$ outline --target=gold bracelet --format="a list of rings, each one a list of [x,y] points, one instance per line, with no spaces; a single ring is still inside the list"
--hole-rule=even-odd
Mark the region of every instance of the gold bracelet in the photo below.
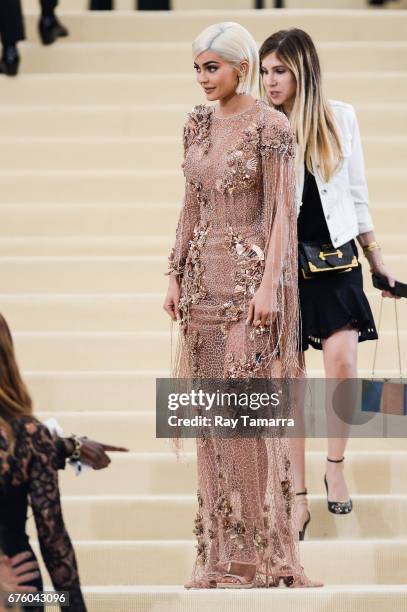
[[[375,241],[374,241],[363,247],[362,247],[364,255],[366,255],[366,253],[381,249],[380,245]]]
[[[80,460],[80,453],[82,445],[82,441],[74,434],[72,434],[70,439],[73,441],[74,446],[74,450],[72,454],[69,459],[71,463],[75,462],[79,462]]]

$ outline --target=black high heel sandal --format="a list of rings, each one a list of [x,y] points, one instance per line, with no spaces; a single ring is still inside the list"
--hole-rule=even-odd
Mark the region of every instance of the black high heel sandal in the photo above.
[[[308,517],[303,526],[302,530],[299,531],[299,541],[303,541],[305,537],[305,535],[306,529],[309,523],[310,523],[311,517],[309,510],[307,510],[308,514]],[[296,493],[297,497],[299,495],[307,495],[307,489],[304,491]]]
[[[328,500],[328,486],[327,479],[325,473],[324,480],[325,487],[326,489],[328,510],[332,513],[339,515],[344,514],[348,514],[352,511],[353,507],[353,503],[351,499],[346,502],[334,502]],[[334,463],[340,463],[344,461],[344,457],[339,460],[333,460],[327,457],[327,461]]]

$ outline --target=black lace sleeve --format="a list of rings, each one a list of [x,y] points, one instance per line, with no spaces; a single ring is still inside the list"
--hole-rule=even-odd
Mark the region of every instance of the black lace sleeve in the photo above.
[[[25,424],[30,445],[31,455],[29,470],[29,491],[42,555],[55,589],[69,591],[70,599],[70,607],[62,609],[72,612],[86,612],[86,608],[81,591],[76,559],[72,544],[64,523],[61,506],[57,472],[58,466],[57,453],[54,442],[45,426],[35,421]]]
[[[66,466],[66,450],[65,443],[63,438],[58,437],[55,442],[57,462],[57,469],[60,470],[64,470]]]

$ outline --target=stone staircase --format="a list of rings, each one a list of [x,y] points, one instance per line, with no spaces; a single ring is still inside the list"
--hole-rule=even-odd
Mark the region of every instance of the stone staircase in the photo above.
[[[167,376],[170,357],[169,324],[161,308],[166,282],[164,272],[182,196],[181,131],[186,111],[203,100],[191,69],[190,42],[203,27],[216,21],[235,20],[249,28],[259,42],[274,30],[295,26],[305,28],[318,42],[330,96],[354,103],[358,112],[366,157],[373,215],[387,263],[402,278],[405,273],[405,211],[407,140],[407,13],[395,10],[330,10],[335,7],[363,9],[364,1],[287,1],[290,11],[175,11],[169,14],[116,11],[110,14],[84,12],[85,0],[62,0],[58,14],[71,31],[70,38],[49,48],[40,47],[36,36],[37,0],[26,0],[28,41],[22,45],[22,76],[0,81],[0,305],[14,332],[18,356],[41,418],[55,416],[67,431],[130,447],[130,454],[115,457],[110,469],[76,478],[69,470],[61,475],[65,518],[75,544],[89,610],[101,612],[259,611],[399,612],[407,608],[406,564],[407,560],[407,440],[350,440],[346,471],[356,510],[346,518],[328,515],[322,480],[325,452],[324,440],[309,440],[307,466],[313,513],[308,540],[300,546],[307,573],[326,582],[324,590],[186,591],[180,586],[189,576],[194,554],[192,528],[195,509],[195,460],[191,441],[178,465],[166,440],[155,439],[155,376]],[[394,375],[397,364],[392,303],[385,304],[379,371]],[[373,345],[367,342],[360,347],[360,375],[370,371]],[[307,362],[310,375],[322,374],[321,354],[312,351]],[[407,317],[403,303],[399,307],[403,352],[406,345]],[[380,303],[365,270],[366,288],[375,313]],[[217,7],[250,9],[250,1],[224,1]],[[176,0],[174,8],[186,8],[186,0]],[[121,1],[118,9],[131,9],[132,3]]]
[[[236,10],[253,9],[255,4],[255,0],[206,0],[204,4],[198,0],[171,0],[171,6],[172,10],[202,10],[204,6],[204,10]],[[373,9],[367,5],[369,0],[284,0],[284,5],[286,9],[335,9],[358,10]],[[89,4],[88,0],[60,0],[60,6],[66,11],[86,10]],[[137,0],[114,0],[115,10],[123,11],[134,10]],[[396,10],[407,8],[407,0],[391,0],[379,10],[397,9]],[[25,8],[30,9],[37,9],[37,0],[22,0]],[[263,0],[264,8],[271,9],[275,7],[275,0]]]

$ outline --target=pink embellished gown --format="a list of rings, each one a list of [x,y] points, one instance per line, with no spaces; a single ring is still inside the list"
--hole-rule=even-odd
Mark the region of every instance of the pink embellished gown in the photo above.
[[[189,114],[184,130],[184,157],[183,168],[186,182],[184,203],[178,221],[175,244],[169,258],[169,272],[179,276],[181,321],[173,377],[233,378],[294,377],[298,371],[297,337],[298,333],[297,262],[294,161],[295,153],[293,137],[287,117],[258,100],[249,109],[238,115],[223,118],[215,116],[214,107],[198,106]],[[255,585],[260,586],[276,586],[282,581],[288,586],[317,586],[307,578],[299,561],[294,524],[294,495],[287,440],[280,438],[207,438],[197,439],[198,505],[194,530],[197,552],[189,587],[211,587],[233,561],[256,565]],[[277,314],[271,326],[257,328],[245,325],[249,304],[262,279],[266,259],[270,256],[273,262],[272,271],[278,287],[276,294]]]

